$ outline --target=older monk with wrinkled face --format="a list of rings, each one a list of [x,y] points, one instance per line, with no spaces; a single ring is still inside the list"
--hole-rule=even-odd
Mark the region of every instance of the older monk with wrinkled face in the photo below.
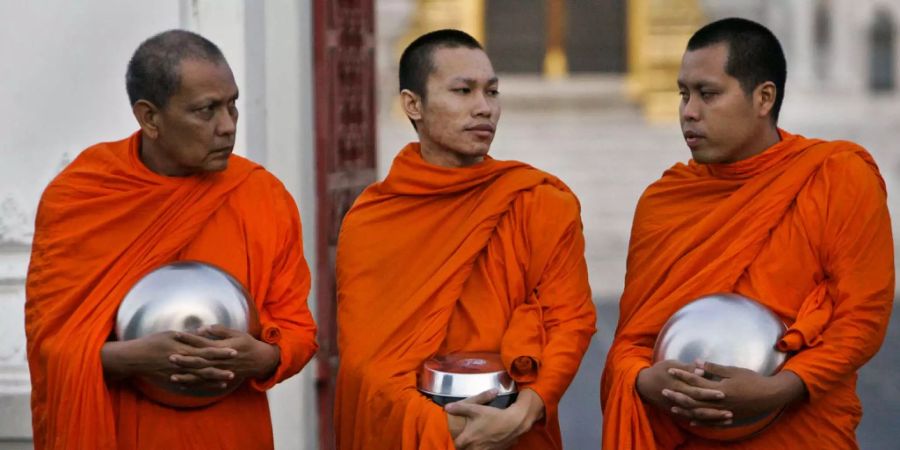
[[[140,130],[123,140],[88,147],[47,187],[40,204],[27,283],[26,327],[33,392],[34,439],[36,449],[66,448],[115,449],[163,448],[171,450],[204,448],[239,449],[272,449],[273,439],[265,390],[299,371],[316,351],[315,326],[306,303],[311,278],[302,251],[299,215],[294,201],[279,181],[260,166],[234,154],[238,90],[231,71],[220,50],[205,38],[184,30],[171,30],[152,37],[139,46],[127,67],[126,86]],[[109,339],[117,307],[129,289],[144,274],[162,265],[183,260],[200,261],[224,269],[249,292],[259,316],[262,332],[257,336],[215,324],[196,333],[169,331],[125,341]],[[131,386],[136,377],[221,393],[221,399],[201,408],[180,408],[160,403]]]

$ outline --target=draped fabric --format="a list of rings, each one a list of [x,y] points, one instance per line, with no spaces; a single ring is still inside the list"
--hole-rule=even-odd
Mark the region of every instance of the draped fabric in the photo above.
[[[893,246],[884,183],[871,156],[858,145],[843,141],[828,142],[809,139],[780,130],[782,141],[758,155],[732,164],[677,164],[646,190],[636,209],[628,255],[625,288],[621,299],[619,323],[603,374],[601,388],[604,418],[603,446],[610,449],[793,448],[826,449],[856,448],[855,429],[862,414],[855,391],[856,371],[877,352],[884,337],[891,310],[894,287]],[[754,438],[726,445],[697,438],[675,426],[669,415],[643,403],[635,388],[638,371],[650,366],[653,345],[663,324],[675,311],[697,297],[718,292],[737,292],[757,300],[777,313],[791,327],[777,347],[793,353],[784,369],[794,371],[806,385],[810,397],[790,406],[778,421]]]

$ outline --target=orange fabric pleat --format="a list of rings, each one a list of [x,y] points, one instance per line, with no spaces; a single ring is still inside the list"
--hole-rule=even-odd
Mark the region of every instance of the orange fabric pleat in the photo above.
[[[32,406],[35,449],[177,449],[200,448],[237,449],[272,448],[271,427],[264,390],[300,370],[315,352],[315,326],[305,302],[311,279],[302,253],[299,218],[292,200],[281,184],[260,166],[235,155],[224,172],[181,178],[160,176],[148,170],[138,158],[141,135],[139,131],[126,140],[99,144],[86,150],[47,186],[40,202],[27,281],[26,322],[28,357],[32,380]],[[271,379],[246,381],[237,391],[209,407],[194,409],[176,409],[157,404],[124,383],[105,383],[99,350],[110,337],[118,305],[138,277],[167,262],[189,259],[209,262],[227,270],[247,288],[259,309],[264,341],[280,346],[282,362]]]
[[[594,330],[595,316],[584,260],[584,245],[578,202],[562,181],[522,163],[489,159],[468,168],[452,169],[430,165],[421,159],[418,144],[409,144],[397,157],[386,180],[369,187],[359,198],[345,218],[338,245],[337,262],[339,346],[342,359],[338,375],[335,414],[338,449],[453,449],[444,411],[416,391],[416,372],[425,360],[439,354],[467,351],[499,351],[506,366],[522,387],[532,388],[545,402],[547,417],[521,438],[515,449],[561,449],[556,405],[576,371]]]
[[[860,147],[849,142],[812,140],[780,130],[782,141],[757,156],[729,165],[676,164],[645,191],[636,210],[628,256],[625,289],[620,302],[620,319],[601,382],[604,449],[784,448],[833,449],[855,447],[854,430],[861,414],[855,392],[855,371],[876,353],[884,337],[892,303],[894,283],[893,248],[884,183],[871,156]],[[695,298],[717,292],[738,292],[764,303],[791,326],[778,347],[795,353],[784,367],[797,373],[807,386],[810,399],[793,404],[777,422],[752,439],[726,444],[702,440],[677,428],[667,414],[643,404],[634,386],[638,372],[651,364],[652,349],[660,328],[674,312]]]

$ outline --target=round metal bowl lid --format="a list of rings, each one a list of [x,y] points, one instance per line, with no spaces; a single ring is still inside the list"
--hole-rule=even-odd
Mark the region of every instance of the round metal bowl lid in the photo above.
[[[420,391],[433,395],[452,397],[469,397],[491,389],[498,389],[498,395],[508,395],[516,391],[515,383],[506,371],[503,365],[499,354],[493,353],[459,353],[436,357],[426,361],[423,365],[418,378],[418,387]]]

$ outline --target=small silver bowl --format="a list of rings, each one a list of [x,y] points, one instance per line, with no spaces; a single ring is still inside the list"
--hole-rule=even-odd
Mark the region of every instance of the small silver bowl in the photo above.
[[[498,389],[498,396],[488,405],[503,409],[515,402],[518,392],[516,383],[506,371],[498,353],[458,353],[433,358],[423,364],[418,377],[418,390],[437,404],[441,406],[470,397],[491,389]]]
[[[778,316],[758,302],[737,294],[725,293],[702,297],[686,305],[671,316],[659,333],[653,352],[653,361],[676,360],[691,364],[698,360],[706,361],[720,365],[749,369],[766,376],[775,375],[782,367],[788,356],[774,347],[787,329]],[[774,411],[761,416],[736,420],[732,425],[724,427],[687,427],[689,431],[704,438],[726,441],[742,439],[757,433],[776,419],[781,411]]]
[[[125,296],[118,309],[115,330],[118,339],[124,341],[135,339],[166,331],[176,331],[195,333],[202,327],[217,324],[233,329],[257,335],[259,326],[255,307],[240,282],[224,271],[208,263],[192,261],[181,261],[161,266],[142,277]],[[180,407],[197,407],[213,403],[237,387],[239,382],[230,383],[230,390],[209,390],[189,388],[169,382],[159,382],[139,377],[132,380],[134,385],[148,397],[163,404]]]

